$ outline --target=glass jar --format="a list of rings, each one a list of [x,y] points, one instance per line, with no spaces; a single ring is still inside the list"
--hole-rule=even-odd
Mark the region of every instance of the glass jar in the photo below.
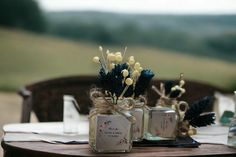
[[[147,113],[147,117],[145,118],[147,122],[144,138],[148,140],[173,140],[176,138],[177,132],[177,127],[178,117],[175,110],[171,109],[172,108],[158,106],[157,107],[153,107],[148,110]]]
[[[228,146],[231,147],[236,148],[236,91],[234,91],[234,94],[235,98],[234,96],[235,105],[235,109],[234,116],[231,120],[229,128],[228,137]]]
[[[63,98],[63,129],[64,133],[69,134],[78,134],[80,119],[80,115],[78,111],[79,111],[79,106],[76,101],[74,97],[70,95],[64,95]]]
[[[133,126],[133,141],[141,141],[143,140],[144,130],[144,107],[145,103],[138,100],[136,100],[135,103],[134,107],[130,110],[130,113],[135,117],[136,121],[134,125]]]
[[[113,109],[105,111],[104,113],[101,109],[95,108],[90,111],[89,126],[89,144],[93,151],[97,153],[102,153],[123,152],[130,152],[132,148],[132,137],[133,123],[128,119],[132,116],[131,115],[128,111],[114,110]],[[105,98],[96,98],[95,103],[108,103],[103,99]]]
[[[230,127],[229,125],[228,140],[228,146],[236,148],[236,117],[233,117],[231,120]]]

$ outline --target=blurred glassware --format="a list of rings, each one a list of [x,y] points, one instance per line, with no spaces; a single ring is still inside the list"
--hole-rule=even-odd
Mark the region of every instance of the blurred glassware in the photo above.
[[[235,111],[234,116],[231,120],[230,126],[229,126],[228,141],[228,146],[236,148],[236,101],[235,103]],[[236,99],[236,91],[234,91],[235,97],[235,101]]]
[[[73,96],[69,95],[64,95],[63,98],[64,103],[63,104],[64,109],[63,110],[63,127],[64,133],[72,134],[76,134],[78,133],[79,121],[80,121],[79,106],[77,102]]]

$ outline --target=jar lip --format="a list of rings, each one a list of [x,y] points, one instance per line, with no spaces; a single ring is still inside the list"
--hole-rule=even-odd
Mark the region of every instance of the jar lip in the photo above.
[[[75,100],[74,96],[70,95],[63,95],[63,100],[66,101],[71,101]]]
[[[175,110],[171,108],[167,107],[157,106],[153,106],[155,107],[150,107],[150,109],[158,110],[163,111],[174,111],[175,113]]]

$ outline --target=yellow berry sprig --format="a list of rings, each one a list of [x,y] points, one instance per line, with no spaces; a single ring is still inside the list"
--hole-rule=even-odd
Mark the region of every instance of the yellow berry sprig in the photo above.
[[[183,78],[183,72],[182,74],[181,72],[180,77],[179,85],[175,85],[175,86],[171,88],[171,92],[173,92],[177,90],[181,91],[179,92],[181,93],[177,96],[180,97],[187,91],[183,88],[183,87],[185,83],[184,79]]]

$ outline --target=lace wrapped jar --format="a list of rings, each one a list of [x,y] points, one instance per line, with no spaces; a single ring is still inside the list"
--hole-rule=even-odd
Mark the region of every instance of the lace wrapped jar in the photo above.
[[[94,97],[92,100],[94,104],[94,109],[90,110],[89,121],[89,144],[93,151],[99,153],[125,152],[130,152],[132,148],[132,138],[133,124],[135,123],[135,119],[129,112],[130,108],[134,105],[134,102],[128,99],[120,100],[115,105],[110,98],[100,97]]]

